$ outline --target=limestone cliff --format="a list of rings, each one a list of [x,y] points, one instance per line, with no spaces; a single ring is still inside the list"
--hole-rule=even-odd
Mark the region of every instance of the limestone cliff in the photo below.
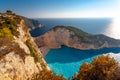
[[[20,16],[10,13],[0,13],[0,80],[34,80],[51,80],[51,78],[47,79],[47,71],[50,73],[48,74],[54,76],[50,70],[47,65],[42,56],[41,53],[38,48],[34,41],[34,40],[29,33],[29,32],[27,28],[24,23],[24,21]],[[36,77],[35,76],[41,73],[42,71],[42,75],[38,75],[39,79]],[[58,80],[62,80],[61,76]],[[52,79],[52,80],[56,80],[54,79]]]
[[[104,35],[95,35],[89,34],[79,29],[73,27],[67,26],[69,27],[63,26],[57,26],[55,27],[44,34],[44,35],[37,37],[35,41],[40,49],[42,50],[43,55],[45,55],[48,50],[51,49],[56,48],[60,48],[62,44],[63,45],[67,45],[66,46],[78,49],[84,49],[82,50],[91,49],[97,49],[107,47],[107,48],[114,47],[120,47],[120,40],[116,40],[112,38],[108,37]]]
[[[37,20],[33,19],[30,19],[22,16],[23,20],[24,18],[25,24],[29,29],[30,30],[32,30],[36,28],[41,28],[45,26]]]

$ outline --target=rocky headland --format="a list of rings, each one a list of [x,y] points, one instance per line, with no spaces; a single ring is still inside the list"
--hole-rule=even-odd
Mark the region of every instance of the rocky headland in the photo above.
[[[83,31],[74,27],[68,26],[57,26],[47,32],[45,34],[38,37],[36,37],[35,42],[36,42],[38,46],[41,50],[44,56],[45,56],[47,52],[51,49],[59,48],[63,45],[74,48],[84,50],[93,49],[108,48],[116,47],[120,47],[120,40],[117,40],[101,34],[95,35],[90,34]]]
[[[41,28],[45,26],[37,20],[33,19],[31,19],[21,16],[24,20],[25,21],[25,25],[28,27],[29,31],[30,31],[36,28]]]
[[[25,23],[24,19],[20,16],[12,13],[11,11],[7,11],[6,13],[0,13],[0,80],[65,80],[60,76],[55,76],[51,71],[47,65],[41,53],[30,34],[26,24]]]

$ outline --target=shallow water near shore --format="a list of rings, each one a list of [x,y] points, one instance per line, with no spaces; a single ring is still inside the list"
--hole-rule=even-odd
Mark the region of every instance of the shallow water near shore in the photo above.
[[[79,68],[82,64],[83,62],[87,62],[89,63],[96,57],[101,54],[105,54],[112,53],[112,57],[113,57],[117,54],[120,53],[120,48],[108,48],[110,49],[106,48],[97,50],[80,50],[71,48],[64,46],[63,46],[59,49],[51,49],[47,54],[45,57],[45,59],[48,65],[53,71],[54,73],[58,75],[61,74],[66,78],[70,78],[69,77],[71,78],[74,74],[75,73],[79,70]],[[119,60],[118,57],[117,60]]]

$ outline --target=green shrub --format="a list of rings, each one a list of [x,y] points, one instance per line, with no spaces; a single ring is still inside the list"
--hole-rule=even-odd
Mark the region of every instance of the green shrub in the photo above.
[[[7,10],[6,13],[8,14],[12,14],[12,11],[11,10]]]
[[[5,18],[5,22],[4,22],[0,24],[1,26],[1,28],[8,28],[12,31],[11,32],[14,36],[18,36],[19,34],[19,32],[17,30],[17,24],[15,20],[10,18]]]
[[[74,27],[68,26],[64,28],[70,29],[69,30],[74,32],[77,36],[87,36],[91,35],[85,32],[80,29]]]
[[[35,62],[41,61],[40,60],[40,58],[38,54],[37,53],[36,49],[33,47],[31,46],[33,46],[31,42],[29,41],[31,40],[27,40],[26,43],[26,44],[28,47],[30,51],[32,57],[33,55]]]
[[[26,44],[28,47],[30,51],[30,55],[33,56],[35,63],[38,62],[41,64],[42,68],[46,68],[47,65],[43,62],[45,61],[42,61],[42,58],[44,57],[40,56],[40,55],[37,51],[34,44],[32,44],[32,43],[29,39],[28,41],[27,39]]]
[[[13,39],[13,36],[11,32],[8,28],[2,28],[4,29],[0,29],[0,37],[5,37],[6,38]]]

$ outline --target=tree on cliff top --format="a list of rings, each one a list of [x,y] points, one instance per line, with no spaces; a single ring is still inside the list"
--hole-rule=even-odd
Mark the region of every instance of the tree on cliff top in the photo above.
[[[107,56],[102,55],[100,56],[97,57],[99,58],[95,58],[91,63],[92,64],[85,63],[84,62],[80,68],[78,76],[77,76],[79,80],[115,80],[115,78],[114,73],[116,69],[118,66],[118,62],[115,62],[117,61],[113,59],[115,58],[110,58],[108,54]]]
[[[12,14],[12,11],[11,10],[7,10],[6,13],[8,14]]]

